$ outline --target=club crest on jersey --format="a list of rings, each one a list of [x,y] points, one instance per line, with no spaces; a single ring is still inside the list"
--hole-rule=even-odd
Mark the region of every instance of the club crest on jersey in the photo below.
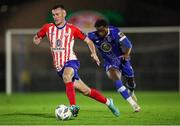
[[[57,47],[61,47],[62,45],[62,43],[60,39],[56,40],[56,45]]]
[[[101,50],[103,50],[105,52],[110,52],[112,48],[111,44],[104,42],[101,44]]]
[[[53,52],[54,51],[57,52],[58,51],[62,51],[66,49],[62,47],[62,42],[59,38],[58,41],[57,39],[55,45],[56,43],[56,47],[55,48],[51,48]]]

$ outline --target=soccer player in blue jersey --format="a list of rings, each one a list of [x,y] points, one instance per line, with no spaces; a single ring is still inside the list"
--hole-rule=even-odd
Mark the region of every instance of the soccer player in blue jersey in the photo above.
[[[137,99],[134,93],[134,90],[136,86],[134,79],[134,72],[131,65],[130,60],[130,54],[132,47],[132,45],[130,41],[118,28],[111,26],[109,26],[107,21],[103,19],[100,19],[96,21],[95,25],[96,31],[88,33],[88,37],[93,41],[96,47],[99,51],[104,61],[104,67],[109,78],[114,81],[116,88],[117,92],[119,92],[122,96],[125,99],[129,102],[135,112],[139,112],[141,110],[139,105],[137,103]],[[126,81],[122,83],[122,76],[124,77]]]

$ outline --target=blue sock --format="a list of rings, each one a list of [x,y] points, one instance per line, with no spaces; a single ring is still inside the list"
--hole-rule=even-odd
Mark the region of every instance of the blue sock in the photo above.
[[[117,92],[119,92],[123,97],[125,99],[129,98],[130,95],[129,94],[125,86],[123,85],[121,80],[117,80],[116,82],[115,80],[115,84]]]

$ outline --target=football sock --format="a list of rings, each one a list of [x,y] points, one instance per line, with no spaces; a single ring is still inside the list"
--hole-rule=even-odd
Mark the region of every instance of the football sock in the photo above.
[[[131,98],[133,97],[130,97],[126,99],[131,105],[132,106],[137,105],[137,103]]]
[[[130,96],[128,92],[128,91],[124,85],[123,85],[121,80],[117,80],[116,82],[115,80],[115,84],[117,92],[119,92],[123,97],[125,99],[129,98]]]
[[[75,92],[75,91],[74,87],[73,82],[69,82],[65,84],[66,86],[66,94],[68,98],[70,105],[76,105]]]
[[[125,100],[127,100],[127,103],[128,101],[130,105],[133,106],[137,104],[132,98],[129,94],[128,91],[124,85],[123,85],[121,80],[118,80],[115,82],[117,91],[122,95]]]
[[[103,96],[100,92],[95,89],[92,89],[91,87],[91,91],[89,96],[94,99],[102,103],[106,104],[107,100],[107,98]]]

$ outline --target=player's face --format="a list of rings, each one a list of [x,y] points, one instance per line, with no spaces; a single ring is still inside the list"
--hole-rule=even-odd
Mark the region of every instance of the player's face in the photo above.
[[[98,27],[96,27],[97,32],[99,36],[104,37],[107,35],[108,31],[108,27],[102,26]]]
[[[61,9],[62,8],[58,8],[53,10],[52,9],[52,14],[54,21],[56,25],[61,25],[65,20],[66,13],[65,10]]]

